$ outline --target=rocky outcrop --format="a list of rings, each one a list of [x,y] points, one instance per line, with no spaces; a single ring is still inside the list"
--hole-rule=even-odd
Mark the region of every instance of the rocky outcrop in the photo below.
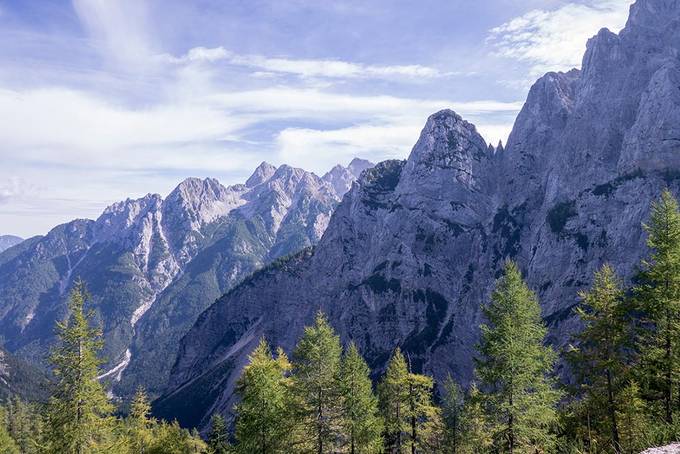
[[[473,359],[484,306],[506,258],[517,260],[531,286],[539,294],[551,341],[559,350],[578,327],[573,313],[578,291],[589,285],[593,271],[607,260],[627,279],[646,250],[641,224],[648,215],[650,202],[666,185],[678,193],[680,144],[672,137],[680,107],[674,66],[679,50],[680,3],[673,0],[637,0],[625,29],[618,36],[604,29],[589,41],[581,70],[547,74],[533,86],[505,147],[489,147],[473,126],[449,110],[431,115],[407,161],[387,161],[364,173],[337,208],[317,248],[255,274],[204,312],[182,341],[170,384],[172,390],[156,403],[158,414],[179,418],[185,425],[204,425],[212,411],[229,412],[234,404],[233,385],[251,349],[262,335],[289,352],[317,310],[324,310],[344,341],[354,340],[373,368],[379,373],[396,345],[407,353],[414,368],[441,379],[450,373],[464,384],[473,380]]]
[[[141,383],[154,394],[161,391],[173,363],[178,342],[202,311],[247,275],[279,257],[293,253],[318,242],[328,224],[332,211],[345,193],[338,193],[333,185],[311,173],[284,165],[278,168],[263,162],[245,183],[226,187],[214,179],[189,178],[181,183],[165,198],[155,194],[116,203],[107,208],[97,220],[77,220],[55,228],[45,236],[30,239],[0,254],[0,332],[9,350],[40,364],[53,339],[54,323],[65,316],[68,292],[76,278],[85,280],[92,297],[91,303],[103,327],[108,370],[100,378],[112,380],[119,396],[133,391]],[[344,171],[352,175],[352,165]]]

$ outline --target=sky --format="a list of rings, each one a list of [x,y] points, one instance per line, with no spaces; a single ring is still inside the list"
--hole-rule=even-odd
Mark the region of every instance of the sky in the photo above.
[[[347,164],[354,156],[372,160],[406,159],[429,114],[449,107],[476,125],[488,143],[505,142],[532,82],[546,72],[579,68],[587,39],[604,26],[617,33],[625,24],[630,0],[192,0],[0,0],[0,233],[26,237],[47,233],[52,227],[76,218],[96,219],[106,206],[116,201],[152,193],[167,194],[186,177],[216,177],[225,185],[243,182],[260,162],[294,165],[321,175],[338,163]]]

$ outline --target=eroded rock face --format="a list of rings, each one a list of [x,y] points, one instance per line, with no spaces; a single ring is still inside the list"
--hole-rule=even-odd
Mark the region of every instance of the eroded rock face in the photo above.
[[[325,230],[333,210],[343,195],[331,183],[303,170],[284,165],[278,168],[263,162],[245,184],[226,187],[214,179],[189,178],[178,185],[167,197],[151,194],[136,200],[126,200],[109,206],[97,220],[77,220],[55,228],[45,236],[30,239],[0,255],[0,332],[8,349],[40,363],[53,338],[54,322],[64,318],[68,293],[75,279],[83,278],[92,296],[92,303],[103,327],[108,371],[103,377],[114,381],[116,394],[124,394],[142,384],[153,393],[162,390],[173,362],[179,340],[203,310],[244,277],[273,260],[316,243]],[[341,170],[354,177],[350,167]]]
[[[516,259],[540,299],[552,342],[559,350],[578,327],[572,311],[579,291],[590,284],[594,270],[607,260],[627,279],[646,250],[641,224],[648,216],[650,203],[666,185],[678,193],[680,143],[674,140],[680,112],[676,67],[680,42],[676,30],[680,23],[680,2],[672,0],[639,0],[632,8],[629,23],[619,35],[603,30],[589,42],[582,70],[547,74],[533,86],[504,149],[489,147],[471,125],[449,110],[431,116],[407,161],[387,161],[364,173],[336,210],[317,248],[250,277],[203,313],[183,340],[171,378],[172,391],[156,404],[160,415],[182,418],[185,425],[205,425],[212,410],[228,414],[234,404],[233,385],[249,353],[261,336],[289,351],[317,310],[324,310],[344,341],[355,340],[372,367],[379,373],[395,346],[401,346],[416,369],[442,379],[450,373],[464,384],[473,379],[473,361],[482,311],[506,258]],[[181,406],[186,400],[195,403],[190,410]]]

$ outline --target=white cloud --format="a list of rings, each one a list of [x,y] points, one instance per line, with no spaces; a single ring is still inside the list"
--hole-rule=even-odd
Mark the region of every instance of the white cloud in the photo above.
[[[492,29],[488,40],[501,56],[531,63],[531,76],[536,76],[548,71],[565,71],[575,67],[580,67],[587,40],[605,26],[617,33],[625,24],[630,4],[629,0],[591,0],[586,3],[571,3],[551,11],[536,9]]]
[[[37,192],[37,188],[33,185],[29,184],[25,179],[16,176],[8,178],[5,180],[0,181],[0,205],[20,201],[28,197],[33,195]]]
[[[443,72],[431,67],[419,65],[369,65],[338,60],[326,59],[301,59],[275,58],[256,55],[239,55],[221,47],[213,48],[197,47],[189,50],[186,54],[179,57],[166,54],[160,55],[160,60],[173,63],[179,63],[214,62],[223,60],[230,64],[250,68],[257,69],[258,74],[290,74],[305,78],[312,78],[316,77],[354,79],[363,78],[388,79],[393,78],[428,79],[446,77],[455,74]]]
[[[121,64],[132,64],[136,66],[143,66],[149,62],[148,55],[153,54],[150,31],[146,2],[141,0],[72,0],[73,6],[76,13],[93,40],[93,44],[107,57]]]

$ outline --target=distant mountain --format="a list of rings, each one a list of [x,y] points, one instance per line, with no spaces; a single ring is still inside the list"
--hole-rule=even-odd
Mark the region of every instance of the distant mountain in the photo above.
[[[365,172],[335,211],[318,246],[256,273],[205,311],[182,341],[170,381],[171,391],[156,402],[156,412],[190,426],[205,426],[212,412],[230,413],[234,403],[234,383],[261,335],[290,352],[316,311],[323,310],[344,341],[354,340],[373,369],[380,373],[394,348],[398,346],[408,355],[413,368],[441,380],[450,374],[464,384],[471,382],[482,311],[506,258],[516,259],[540,299],[551,342],[560,349],[579,326],[573,311],[578,291],[590,285],[593,271],[607,261],[628,279],[647,250],[641,224],[648,218],[650,202],[667,186],[680,195],[680,9],[680,0],[638,0],[632,7],[627,25],[619,35],[604,29],[588,42],[582,70],[544,75],[532,88],[504,149],[489,147],[473,125],[448,109],[430,116],[407,161],[386,161]]]
[[[254,271],[278,258],[298,251],[317,242],[325,230],[333,210],[343,195],[331,181],[297,168],[262,163],[245,184],[224,187],[215,179],[186,179],[166,197],[152,193],[140,199],[122,201],[107,208],[97,220],[78,220],[56,227],[45,236],[32,238],[0,254],[0,333],[8,350],[41,364],[54,337],[54,323],[65,316],[68,293],[75,279],[80,278],[86,282],[98,320],[103,325],[107,370],[100,378],[113,381],[116,394],[126,394],[142,383],[152,394],[162,390],[175,358],[179,339],[191,327],[197,316],[221,295]],[[345,174],[351,179],[357,177],[350,166]]]
[[[2,252],[7,249],[20,243],[24,240],[23,239],[19,237],[11,235],[0,235],[0,252]]]
[[[18,396],[24,401],[39,402],[46,402],[49,396],[50,383],[46,375],[41,369],[22,360],[14,356],[8,352],[0,348],[0,402],[5,402],[11,397]]]

